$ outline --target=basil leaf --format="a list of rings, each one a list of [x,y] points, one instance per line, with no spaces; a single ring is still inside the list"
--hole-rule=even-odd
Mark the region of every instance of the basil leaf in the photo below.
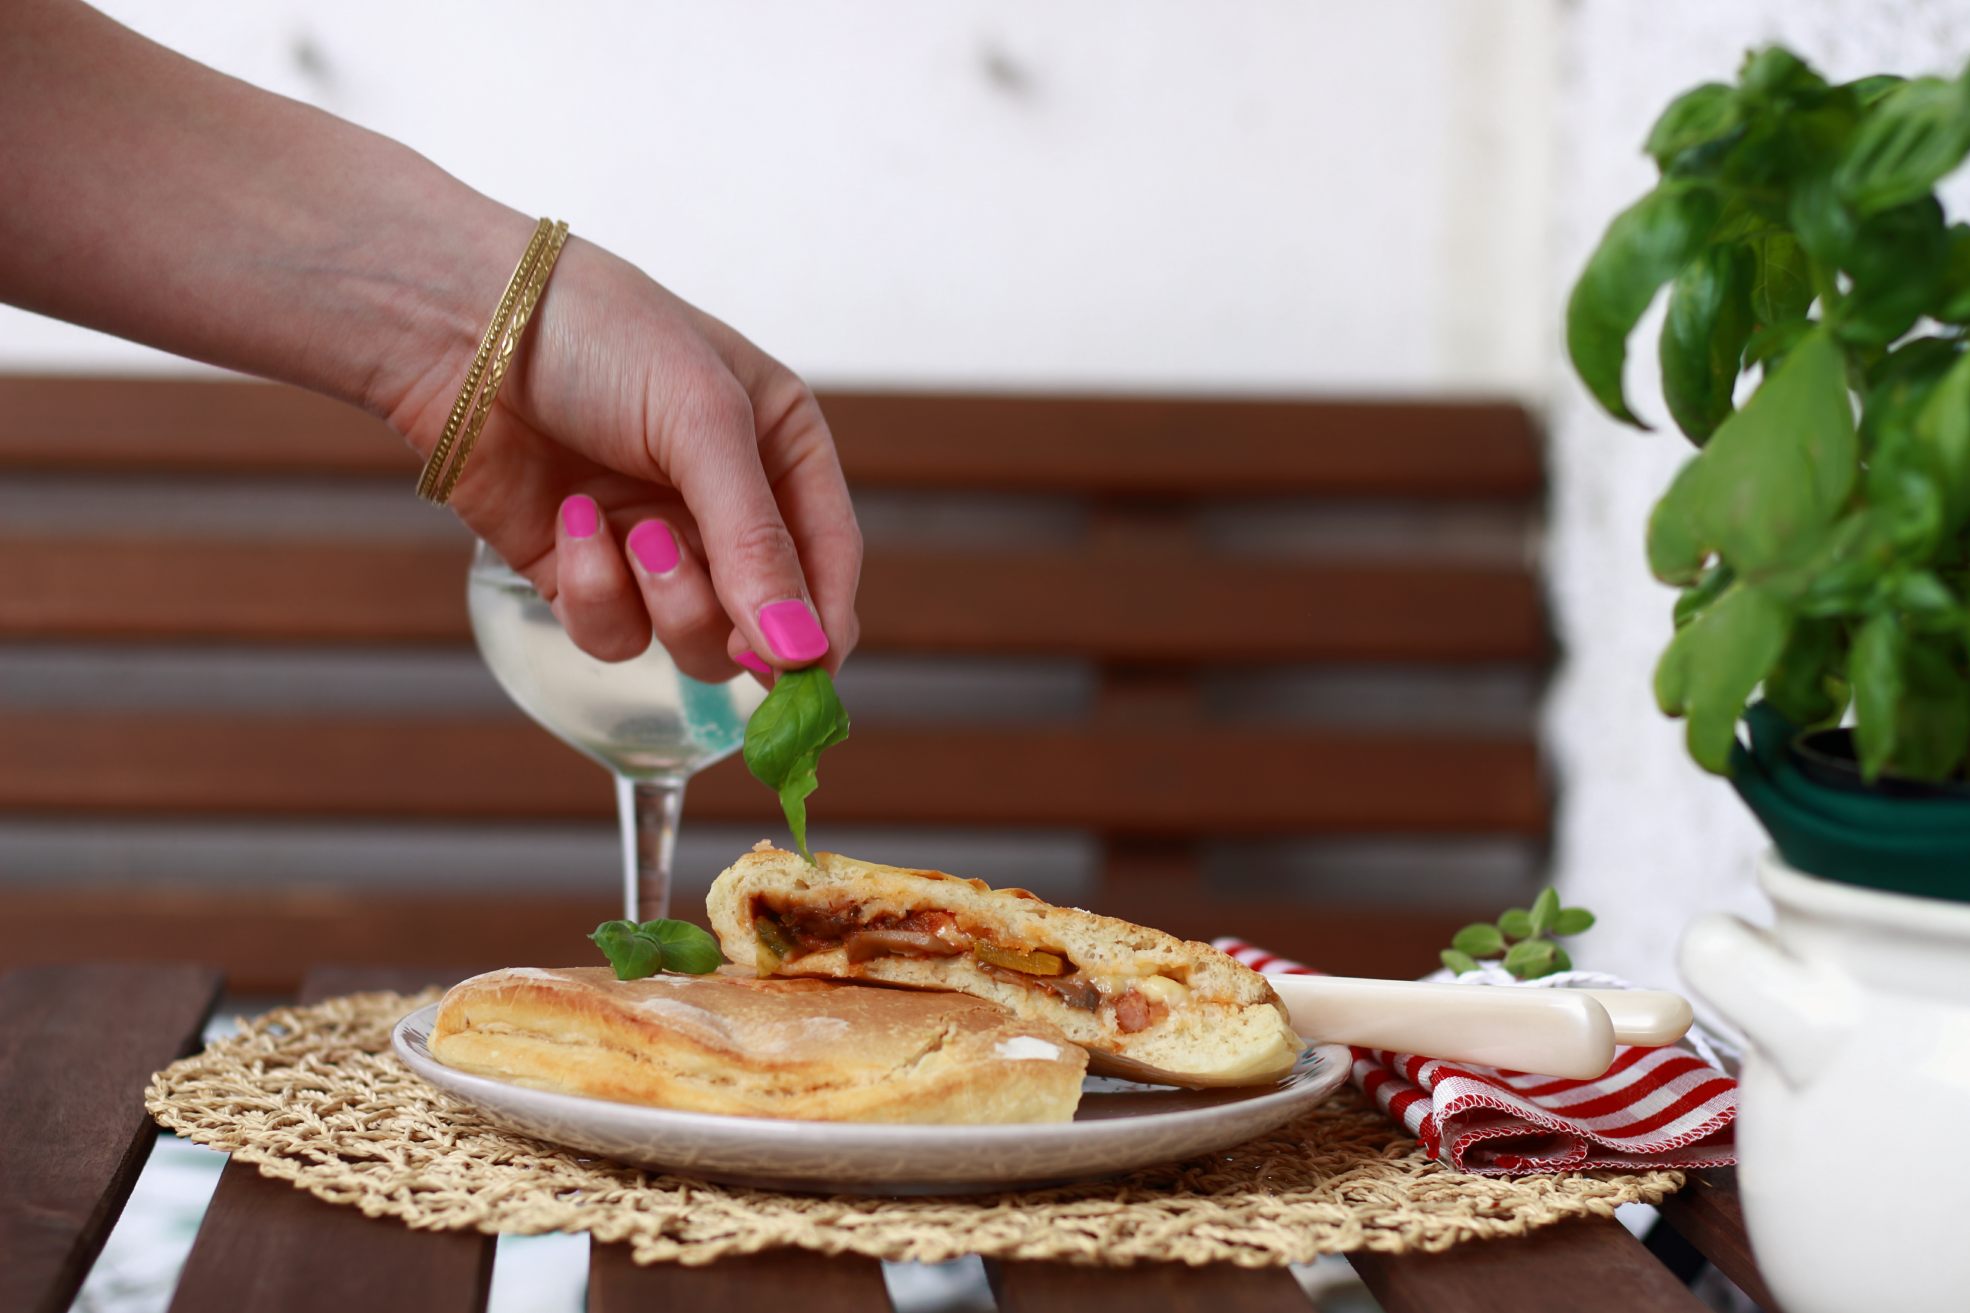
[[[1700,447],[1722,420],[1733,412],[1733,396],[1743,350],[1754,324],[1749,295],[1753,269],[1751,253],[1736,247],[1720,246],[1710,248],[1684,268],[1673,282],[1662,330],[1659,355],[1665,401],[1680,430]]]
[[[1799,58],[1781,47],[1771,46],[1747,53],[1739,73],[1739,87],[1747,93],[1760,98],[1797,101],[1827,90],[1827,83]]]
[[[1848,663],[1856,716],[1855,739],[1864,779],[1874,781],[1894,753],[1899,729],[1899,709],[1903,696],[1902,669],[1906,638],[1892,613],[1882,612],[1871,617],[1857,632]]]
[[[1657,666],[1654,684],[1658,704],[1666,714],[1687,716],[1687,748],[1698,764],[1715,773],[1726,774],[1738,720],[1754,690],[1779,659],[1789,635],[1790,620],[1785,608],[1768,594],[1740,583],[1732,586],[1721,599],[1675,635]]]
[[[1504,959],[1505,968],[1520,979],[1530,979],[1551,973],[1558,950],[1556,945],[1545,939],[1530,939],[1514,945]]]
[[[1567,346],[1577,373],[1601,406],[1614,418],[1645,428],[1626,405],[1622,376],[1628,336],[1662,285],[1676,276],[1700,248],[1718,218],[1720,204],[1714,192],[1691,184],[1668,180],[1613,220],[1572,290],[1567,309]]]
[[[1504,950],[1504,939],[1497,927],[1489,923],[1474,923],[1459,930],[1453,938],[1452,947],[1475,958],[1495,956]]]
[[[1541,891],[1534,901],[1530,910],[1531,923],[1534,935],[1544,935],[1550,931],[1561,907],[1556,890],[1548,888]]]
[[[1758,323],[1768,327],[1804,318],[1815,297],[1806,253],[1798,238],[1788,232],[1779,231],[1759,235],[1749,240],[1755,268],[1750,289],[1751,310]]]
[[[1958,645],[1934,638],[1910,636],[1903,654],[1902,696],[1897,709],[1897,730],[1891,764],[1898,774],[1928,781],[1949,777],[1963,757],[1966,741],[1970,741],[1970,688],[1953,657]]]
[[[1923,197],[1970,152],[1970,103],[1961,84],[1928,77],[1907,81],[1887,91],[1871,106],[1834,174],[1835,186],[1844,200],[1860,215],[1869,215]]]
[[[1508,909],[1499,918],[1497,924],[1500,931],[1505,935],[1515,939],[1521,939],[1529,937],[1534,933],[1529,909]]]
[[[704,929],[686,921],[663,919],[644,922],[638,929],[639,934],[655,941],[661,946],[663,970],[685,974],[706,974],[716,970],[725,961],[717,940]]]
[[[1857,475],[1858,449],[1842,353],[1823,329],[1805,336],[1743,407],[1723,422],[1698,458],[1688,489],[1680,476],[1670,495],[1689,498],[1688,510],[1698,542],[1715,547],[1742,577],[1784,563],[1788,557],[1812,543],[1841,509]]]
[[[1765,700],[1794,725],[1807,728],[1836,723],[1846,704],[1844,687],[1831,688],[1827,675],[1840,651],[1840,630],[1827,621],[1800,621],[1794,627],[1774,667],[1764,677],[1762,693]]]
[[[1938,320],[1956,325],[1970,324],[1970,225],[1958,223],[1948,229],[1948,250],[1937,301],[1930,313]]]
[[[805,800],[818,786],[818,758],[822,751],[848,738],[850,723],[826,671],[818,666],[779,673],[769,694],[749,719],[742,754],[753,777],[777,792],[798,850],[810,863],[814,861],[807,845]]]
[[[1661,582],[1685,586],[1696,584],[1714,547],[1700,524],[1699,489],[1702,477],[1701,456],[1687,462],[1653,509],[1647,528],[1647,555],[1651,571]]]
[[[1841,263],[1850,275],[1852,290],[1829,317],[1840,339],[1865,346],[1882,346],[1904,335],[1933,300],[1947,264],[1949,243],[1942,208],[1932,195],[1869,217],[1858,226]]]
[[[1568,936],[1580,934],[1592,928],[1595,923],[1595,916],[1585,908],[1571,907],[1562,909],[1554,919],[1553,933]]]
[[[1467,954],[1454,949],[1445,949],[1440,952],[1440,960],[1445,967],[1459,975],[1479,969],[1478,963]]]
[[[1707,569],[1699,581],[1681,592],[1673,609],[1673,621],[1675,629],[1680,629],[1698,617],[1726,591],[1735,580],[1735,574],[1729,566],[1720,562]]]
[[[1957,529],[1970,519],[1970,352],[1956,357],[1952,365],[1923,401],[1912,423],[1913,454],[1937,485],[1943,497],[1948,527]]]
[[[1652,127],[1644,148],[1664,173],[1668,172],[1677,159],[1693,148],[1713,142],[1730,134],[1743,120],[1743,109],[1735,89],[1721,83],[1706,83],[1687,91],[1672,102]]]
[[[614,969],[617,980],[634,980],[657,974],[664,966],[664,951],[662,943],[634,923],[624,920],[603,922],[589,937],[601,950]]]

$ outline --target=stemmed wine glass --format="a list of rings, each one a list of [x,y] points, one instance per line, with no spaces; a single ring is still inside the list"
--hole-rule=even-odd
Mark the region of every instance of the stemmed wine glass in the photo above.
[[[616,781],[623,856],[624,917],[637,922],[667,916],[675,836],[686,783],[693,773],[726,757],[742,745],[747,721],[766,693],[756,680],[743,675],[721,684],[705,684],[680,673],[662,644],[654,640],[642,655],[623,662],[603,662],[576,648],[545,601],[483,541],[477,543],[469,575],[468,602],[474,635],[482,657],[504,690],[532,719],[612,772]]]

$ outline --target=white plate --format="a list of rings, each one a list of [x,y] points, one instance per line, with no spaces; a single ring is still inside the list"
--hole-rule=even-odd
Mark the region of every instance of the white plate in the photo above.
[[[451,1069],[432,1057],[427,1041],[438,1007],[431,1004],[401,1019],[393,1033],[393,1049],[413,1071],[504,1129],[647,1168],[733,1184],[829,1193],[896,1194],[968,1193],[1109,1175],[1225,1149],[1274,1129],[1308,1111],[1348,1077],[1350,1050],[1337,1044],[1310,1048],[1286,1079],[1273,1085],[1222,1090],[1192,1091],[1091,1076],[1074,1122],[1006,1125],[903,1125],[762,1119],[671,1110],[532,1089]]]

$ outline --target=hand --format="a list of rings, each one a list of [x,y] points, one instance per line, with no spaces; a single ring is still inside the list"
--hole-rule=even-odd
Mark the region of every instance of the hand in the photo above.
[[[730,678],[741,663],[759,673],[823,662],[834,670],[858,641],[855,602],[863,545],[830,434],[812,393],[797,377],[725,325],[682,301],[627,263],[591,244],[570,238],[450,504],[462,520],[532,582],[580,648],[606,661],[640,655],[654,632],[686,674],[711,682]],[[413,446],[425,454],[436,444],[477,340],[448,351],[388,413]],[[505,277],[528,232],[521,221],[502,243]]]

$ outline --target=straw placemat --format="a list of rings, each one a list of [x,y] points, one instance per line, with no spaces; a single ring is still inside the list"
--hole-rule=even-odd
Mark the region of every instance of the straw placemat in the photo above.
[[[390,1029],[403,1014],[436,998],[425,995],[359,994],[270,1013],[153,1077],[145,1103],[159,1123],[324,1199],[421,1228],[505,1233],[590,1232],[602,1241],[631,1243],[635,1261],[697,1264],[782,1246],[895,1260],[942,1261],[966,1255],[1124,1265],[1143,1259],[1272,1267],[1354,1249],[1439,1251],[1466,1239],[1511,1236],[1569,1218],[1610,1215],[1620,1203],[1658,1201],[1684,1183],[1680,1172],[1570,1173],[1512,1179],[1483,1178],[1447,1171],[1350,1089],[1288,1127],[1225,1153],[1093,1183],[979,1196],[895,1199],[801,1195],[727,1187],[620,1166],[500,1131],[408,1071],[389,1050]]]

